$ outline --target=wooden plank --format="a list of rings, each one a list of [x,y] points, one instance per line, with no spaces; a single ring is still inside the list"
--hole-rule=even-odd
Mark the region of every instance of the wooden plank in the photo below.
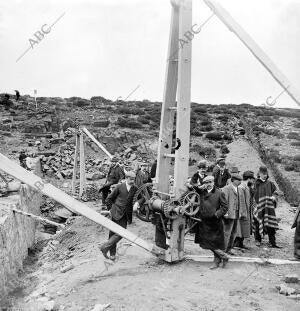
[[[23,211],[15,208],[13,208],[12,211],[19,214],[32,218],[41,222],[43,222],[57,227],[64,228],[65,228],[65,225],[55,222],[49,220],[40,216],[39,216],[29,213]]]
[[[21,167],[17,164],[0,153],[0,169],[32,187],[37,190],[65,206],[66,208],[79,214],[93,221],[118,234],[124,238],[144,249],[156,255],[164,256],[164,251],[156,246],[140,238],[131,232],[118,225],[89,207],[73,198],[72,196],[68,195],[61,190],[55,187],[51,183],[46,183],[39,177]]]
[[[172,10],[169,41],[168,48],[168,57],[165,78],[165,82],[163,100],[161,114],[160,130],[158,148],[158,158],[156,174],[157,190],[162,192],[169,193],[169,177],[171,166],[170,158],[163,157],[165,153],[171,153],[174,118],[174,111],[169,110],[169,107],[174,107],[176,103],[177,82],[178,76],[178,56],[179,16],[179,7],[173,4]]]
[[[247,257],[229,256],[229,262],[233,262],[254,263],[265,264],[284,265],[288,265],[286,264],[293,265],[300,265],[300,261],[295,261],[282,259],[270,258]],[[205,256],[191,255],[187,255],[186,254],[185,259],[200,262],[206,262],[211,261],[213,260],[213,256]]]
[[[81,133],[79,137],[80,147],[80,183],[79,198],[81,198],[83,194],[86,189],[86,184],[85,167],[85,158],[84,145],[83,134]]]
[[[254,56],[265,68],[271,75],[282,87],[299,106],[300,104],[300,95],[299,90],[294,87],[289,81],[288,79],[282,72],[268,56],[258,45],[251,37],[233,18],[217,1],[213,0],[203,0],[209,7],[218,17],[241,41],[250,51]]]
[[[98,147],[111,159],[113,157],[112,154],[110,154],[106,148],[93,136],[84,126],[82,129],[82,130]]]
[[[80,135],[76,134],[76,143],[74,157],[73,175],[72,178],[72,194],[75,195],[76,191],[76,180],[78,168],[78,162],[79,144],[79,136]]]
[[[177,110],[176,138],[179,138],[181,142],[181,146],[175,153],[176,155],[174,173],[174,192],[177,198],[181,196],[184,191],[186,191],[186,184],[188,177],[189,150],[190,138],[190,112],[191,90],[191,68],[192,46],[192,40],[188,40],[185,36],[186,32],[192,29],[192,0],[185,0],[181,6],[180,10],[179,25],[179,38],[183,38],[187,43],[182,44],[182,46],[179,51],[178,78]]]

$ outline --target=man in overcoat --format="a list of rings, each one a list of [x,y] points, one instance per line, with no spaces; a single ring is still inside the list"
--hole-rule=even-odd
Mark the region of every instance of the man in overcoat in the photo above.
[[[241,248],[248,249],[244,244],[244,239],[249,238],[251,233],[252,213],[253,213],[252,208],[251,200],[253,200],[251,192],[251,188],[255,181],[254,172],[250,171],[245,171],[243,174],[243,180],[238,188],[239,196],[239,214],[237,228],[237,234],[235,240],[234,246]]]
[[[107,198],[106,203],[111,214],[112,221],[124,228],[127,228],[127,224],[132,222],[133,204],[133,199],[137,188],[134,184],[135,179],[136,175],[133,171],[126,172],[126,181],[117,185],[115,189],[112,192]],[[102,244],[100,248],[105,258],[115,260],[117,244],[122,238],[122,237],[110,230],[108,241]],[[107,254],[109,250],[110,254],[109,258]]]
[[[233,255],[231,251],[234,245],[235,237],[236,237],[238,220],[240,211],[239,210],[239,199],[240,201],[238,188],[241,182],[241,175],[236,174],[231,177],[231,183],[224,187],[222,190],[228,203],[228,212],[224,216],[224,223],[225,245],[225,249],[226,253]]]
[[[211,250],[214,255],[214,262],[210,269],[217,269],[222,263],[222,267],[225,267],[229,259],[225,252],[224,233],[222,216],[227,213],[228,207],[224,194],[214,186],[214,176],[206,176],[203,181],[205,188],[200,189],[199,193],[201,200],[200,210],[197,216],[203,220],[196,225],[195,239],[195,243],[199,244],[201,248]]]

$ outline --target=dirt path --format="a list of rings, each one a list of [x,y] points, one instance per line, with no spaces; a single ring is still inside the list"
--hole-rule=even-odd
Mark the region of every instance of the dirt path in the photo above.
[[[132,311],[173,311],[204,310],[208,311],[217,310],[293,311],[300,310],[300,303],[278,294],[275,286],[281,283],[284,275],[296,272],[300,273],[300,268],[295,266],[264,266],[251,264],[229,263],[227,269],[208,270],[210,263],[201,263],[186,261],[171,265],[163,262],[135,246],[130,246],[125,240],[121,241],[118,251],[119,255],[115,265],[109,266],[104,262],[97,245],[107,239],[107,230],[102,228],[81,217],[77,217],[67,230],[55,239],[59,242],[45,249],[39,256],[39,260],[30,268],[33,272],[25,274],[24,279],[28,286],[13,300],[14,310],[40,310],[41,306],[44,301],[53,299],[60,310],[74,311],[81,310],[92,310],[95,305],[110,303],[109,311],[125,310]],[[280,225],[281,229],[278,233],[278,242],[285,248],[278,250],[270,249],[265,247],[259,248],[254,245],[252,240],[246,243],[252,248],[244,254],[239,252],[237,254],[251,257],[264,256],[280,258],[288,258],[292,256],[292,241],[293,233],[289,228],[293,216],[286,202],[281,201],[278,208],[278,216],[282,218]],[[260,164],[258,155],[247,142],[239,141],[231,143],[228,161],[239,167],[241,171],[248,169],[256,171]],[[154,229],[153,225],[136,219],[129,229],[148,241],[153,241]],[[189,234],[186,238],[185,248],[187,254],[209,254],[209,252],[202,250],[193,243],[193,237]],[[60,268],[71,263],[75,266],[70,270],[64,273],[60,272]]]

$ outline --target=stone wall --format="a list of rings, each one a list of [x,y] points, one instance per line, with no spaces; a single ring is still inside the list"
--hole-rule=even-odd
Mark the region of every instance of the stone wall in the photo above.
[[[22,185],[18,194],[0,198],[0,305],[2,299],[6,296],[8,292],[14,289],[15,282],[12,280],[17,280],[17,273],[23,266],[23,260],[28,256],[28,248],[32,246],[35,241],[36,223],[32,218],[18,214],[13,212],[12,209],[16,208],[36,215],[40,214],[41,194],[31,189],[26,185]]]

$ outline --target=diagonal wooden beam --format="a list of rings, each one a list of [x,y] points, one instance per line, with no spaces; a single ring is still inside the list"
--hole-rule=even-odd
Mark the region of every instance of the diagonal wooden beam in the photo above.
[[[114,232],[140,247],[156,255],[164,255],[164,250],[140,238],[133,233],[127,230],[108,219],[86,205],[78,201],[71,196],[66,194],[61,190],[49,183],[45,183],[41,178],[21,167],[17,164],[0,153],[0,170],[1,170],[11,175],[30,186],[65,206],[66,208],[79,214],[97,223]]]
[[[213,0],[203,0],[207,5],[216,15],[228,28],[232,32],[238,37],[241,41],[250,51],[254,56],[265,68],[271,75],[282,87],[297,104],[300,105],[300,95],[299,90],[294,87],[289,81],[288,79],[276,65],[260,47],[252,38],[234,19],[217,1]]]
[[[110,159],[113,157],[112,154],[110,154],[108,150],[95,138],[84,126],[81,130],[102,150]]]

